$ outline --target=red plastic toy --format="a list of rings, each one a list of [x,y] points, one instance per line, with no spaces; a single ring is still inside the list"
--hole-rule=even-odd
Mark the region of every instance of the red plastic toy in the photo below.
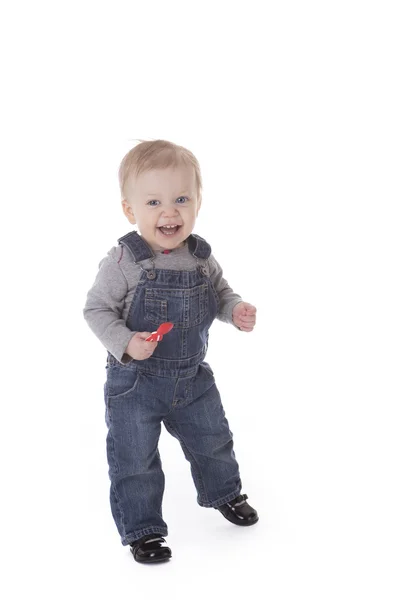
[[[164,322],[166,323],[162,323],[158,328],[157,331],[153,332],[152,333],[145,341],[154,341],[158,342],[162,340],[164,335],[170,331],[174,326],[173,323],[169,322]]]

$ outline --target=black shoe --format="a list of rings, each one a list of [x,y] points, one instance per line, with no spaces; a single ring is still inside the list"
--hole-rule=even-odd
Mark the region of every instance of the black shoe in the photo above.
[[[149,534],[130,544],[130,550],[132,553],[134,558],[137,562],[146,563],[160,562],[168,560],[172,557],[171,549],[163,544],[166,543],[165,539],[158,534]]]
[[[222,513],[225,518],[236,525],[245,526],[249,526],[255,524],[259,519],[257,511],[249,505],[246,500],[249,497],[245,494],[237,496],[237,498],[216,508]]]

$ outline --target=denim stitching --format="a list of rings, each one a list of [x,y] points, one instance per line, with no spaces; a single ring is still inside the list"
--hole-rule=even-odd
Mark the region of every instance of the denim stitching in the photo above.
[[[139,382],[139,379],[141,375],[141,371],[137,368],[136,377],[136,378],[133,386],[124,392],[119,393],[114,395],[110,393],[109,395],[108,393],[108,404],[109,412],[111,412],[110,409],[110,400],[116,400],[120,397],[130,395],[134,393],[135,392]],[[112,390],[112,386],[110,384],[109,388],[111,392]]]
[[[176,381],[173,393],[172,402],[172,408],[173,408],[177,405],[178,401],[179,400],[175,400],[176,393],[179,382],[179,378],[180,377],[176,378]]]
[[[122,531],[124,536],[126,535],[126,531],[125,518],[123,510],[121,505],[120,498],[116,490],[116,486],[114,482],[111,485],[111,489],[114,495],[115,500],[116,502],[116,506],[118,510],[120,518],[119,520],[121,528]]]

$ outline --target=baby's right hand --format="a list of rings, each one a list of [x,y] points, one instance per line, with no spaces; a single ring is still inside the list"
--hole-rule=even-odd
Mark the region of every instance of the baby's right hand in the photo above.
[[[159,342],[151,342],[153,341],[145,342],[146,338],[150,336],[152,332],[137,332],[131,339],[127,347],[125,352],[134,359],[139,360],[144,360],[150,357],[153,353]]]

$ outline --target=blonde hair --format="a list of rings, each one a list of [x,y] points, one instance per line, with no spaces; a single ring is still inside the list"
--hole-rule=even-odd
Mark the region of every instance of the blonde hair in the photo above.
[[[121,161],[118,174],[122,200],[125,199],[126,191],[126,186],[128,179],[131,175],[137,176],[141,173],[154,169],[159,169],[171,167],[186,166],[190,166],[194,168],[197,194],[200,200],[202,191],[202,178],[199,164],[195,156],[187,149],[183,147],[164,140],[156,140],[152,141],[142,141],[128,152]]]

